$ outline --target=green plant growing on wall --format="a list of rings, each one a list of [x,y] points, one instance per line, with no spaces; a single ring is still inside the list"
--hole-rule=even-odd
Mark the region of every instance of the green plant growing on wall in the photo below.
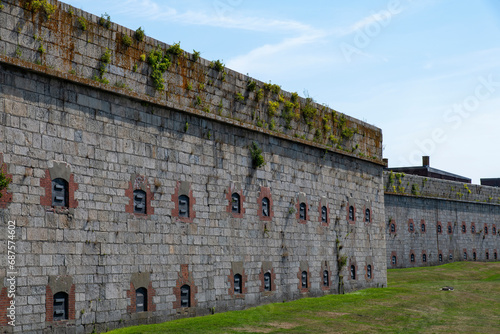
[[[247,84],[247,90],[251,92],[253,92],[255,90],[256,86],[256,82],[252,80],[249,80]]]
[[[188,81],[186,88],[188,91],[191,91],[193,88],[191,83],[189,82]]]
[[[3,196],[1,192],[5,189],[9,190],[8,189],[9,185],[12,181],[11,178],[7,177],[0,168],[0,198]],[[3,165],[2,168],[3,170]]]
[[[111,25],[110,15],[107,14],[107,13],[103,13],[105,14],[102,14],[100,19],[99,20],[99,24],[104,27],[108,29],[112,26]]]
[[[270,117],[274,117],[276,114],[276,112],[279,107],[279,102],[275,101],[268,101],[268,113]]]
[[[271,119],[269,126],[269,130],[274,130],[276,126],[275,119],[273,119],[275,118]]]
[[[318,110],[311,105],[313,101],[312,102],[312,98],[306,98],[306,103],[303,107],[301,111],[302,116],[307,125],[310,127],[313,125],[313,121],[317,115],[318,114]]]
[[[242,94],[238,92],[238,93],[235,94],[235,99],[240,102],[242,102],[246,99],[245,98]]]
[[[351,128],[347,128],[347,127],[343,129],[341,133],[341,137],[344,139],[350,139],[354,136],[354,132]]]
[[[194,103],[194,106],[197,106],[202,104],[202,100],[200,96],[196,96]]]
[[[138,68],[138,64],[136,64],[138,63],[134,64],[133,68],[133,72],[137,72]]]
[[[24,8],[33,12],[34,13],[38,13],[36,12],[42,11],[49,20],[51,16],[51,15],[55,13],[57,6],[53,5],[52,5],[45,0],[29,0],[24,2]]]
[[[4,8],[4,6],[1,2],[0,0],[0,10],[3,10]]]
[[[151,76],[153,80],[155,89],[160,91],[165,89],[164,82],[163,73],[167,70],[171,63],[167,55],[164,55],[160,47],[155,48],[157,49],[152,49],[148,55],[148,62],[152,69]]]
[[[195,63],[200,57],[200,52],[195,50],[193,50],[192,59]]]
[[[256,94],[255,97],[256,95],[256,100],[258,101],[262,100],[264,96],[264,92],[263,89],[259,89]]]
[[[293,92],[291,95],[291,102],[295,104],[296,104],[297,108],[298,107],[299,97],[297,92]]]
[[[468,194],[471,194],[471,190],[468,188],[467,184],[464,184],[464,188],[466,189]]]
[[[93,78],[94,80],[102,83],[107,84],[109,83],[109,80],[104,77],[104,75],[107,71],[107,67],[109,63],[110,65],[111,59],[111,51],[107,47],[105,53],[101,55],[100,61],[100,65],[98,71],[99,71],[99,75],[95,75]]]
[[[176,43],[175,43],[172,45],[167,49],[167,53],[177,56],[181,56],[183,53],[183,51],[180,46],[180,42]]]
[[[17,45],[15,53],[18,58],[20,58],[22,55],[22,51],[19,45]]]
[[[82,16],[81,16],[77,18],[77,21],[80,29],[84,31],[88,30],[87,29],[87,24],[88,24],[86,19]]]
[[[128,48],[129,47],[132,45],[132,38],[126,34],[123,34],[122,37],[122,43],[124,46]]]
[[[189,128],[189,124],[190,123],[186,122],[184,128],[184,132],[187,132]]]
[[[141,54],[140,59],[142,61],[146,61],[146,55],[145,54]]]
[[[316,142],[320,142],[322,135],[321,131],[318,129],[316,129],[314,134],[313,141]]]
[[[268,83],[264,83],[264,89],[278,95],[281,91],[281,86],[277,85],[278,84],[273,84],[270,82]]]
[[[294,103],[289,101],[285,101],[283,110],[281,115],[284,120],[285,120],[285,128],[287,129],[291,129],[291,121],[295,118],[296,114],[294,112],[295,105]]]
[[[139,27],[135,32],[135,36],[136,40],[140,42],[144,41],[145,37],[145,31],[141,28],[143,27]]]
[[[209,67],[219,72],[225,71],[224,70],[224,66],[225,66],[221,60],[215,60],[217,61],[212,61],[209,65]]]
[[[198,88],[201,92],[203,89],[204,91],[205,87],[204,83],[199,83]]]
[[[412,186],[411,191],[412,195],[418,196],[419,194],[419,188],[417,184],[412,184]]]
[[[262,150],[259,146],[254,140],[249,148],[251,156],[254,169],[255,168],[259,168],[265,165],[265,161],[263,156],[262,155]]]

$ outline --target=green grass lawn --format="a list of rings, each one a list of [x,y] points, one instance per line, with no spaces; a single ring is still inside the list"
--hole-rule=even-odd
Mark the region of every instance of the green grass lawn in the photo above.
[[[388,289],[368,289],[344,295],[330,295],[319,298],[307,298],[291,302],[272,304],[253,308],[243,311],[235,311],[207,316],[177,320],[155,325],[149,325],[125,328],[109,332],[114,334],[151,333],[218,333],[374,333],[378,332],[401,333],[500,333],[500,263],[458,262],[441,266],[406,269],[388,270]],[[439,290],[445,286],[453,286],[455,290],[448,292]]]

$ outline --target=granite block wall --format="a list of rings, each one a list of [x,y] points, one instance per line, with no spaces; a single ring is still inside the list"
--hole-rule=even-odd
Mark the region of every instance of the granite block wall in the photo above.
[[[6,310],[0,310],[1,330],[26,333],[89,333],[136,324],[151,323],[268,303],[386,285],[385,213],[381,155],[381,130],[301,99],[300,104],[313,106],[318,112],[310,125],[303,116],[291,121],[294,134],[286,133],[285,118],[279,118],[277,131],[257,125],[253,114],[260,112],[271,117],[256,100],[240,107],[231,99],[250,79],[228,69],[212,78],[208,60],[193,61],[190,54],[178,58],[164,75],[166,87],[161,93],[154,89],[146,62],[138,73],[132,69],[142,53],[162,44],[149,38],[128,50],[117,44],[120,34],[133,32],[113,24],[109,29],[98,25],[98,18],[55,1],[57,9],[48,19],[43,12],[34,12],[21,1],[5,1],[0,16],[0,142],[4,172],[13,179],[0,204],[0,250],[7,255],[9,225],[15,224],[16,327],[9,326]],[[202,95],[222,102],[221,113],[193,106],[194,94],[181,87],[185,79],[193,80],[192,87],[210,86]],[[105,76],[112,82],[126,79],[126,86],[100,83],[87,77],[99,67],[99,60],[106,47],[115,51]],[[335,136],[336,144],[321,141],[315,135],[327,111],[335,131],[352,131],[351,136]],[[9,305],[10,299],[5,292],[11,270],[6,255],[0,258],[1,305]],[[249,147],[258,142],[266,164],[260,168],[254,168]],[[89,25],[85,32],[75,24],[78,17],[85,17]],[[46,53],[37,52],[40,41],[32,35],[43,36]],[[66,186],[59,199],[54,179]],[[262,199],[269,198],[269,214],[264,214]],[[233,193],[239,198],[238,212],[233,212]],[[273,98],[291,98],[291,93],[282,92]],[[203,74],[198,82],[185,73]],[[270,278],[269,290],[265,289],[266,277]]]

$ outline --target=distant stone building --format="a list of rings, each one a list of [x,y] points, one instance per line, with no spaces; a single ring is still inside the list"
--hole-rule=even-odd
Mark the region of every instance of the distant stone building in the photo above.
[[[500,223],[500,189],[487,186],[475,185],[470,184],[470,179],[429,167],[429,157],[424,157],[424,167],[388,168],[384,173],[387,253],[387,268],[401,268],[442,264],[457,261],[498,261],[500,249]],[[423,171],[427,173],[422,177]]]

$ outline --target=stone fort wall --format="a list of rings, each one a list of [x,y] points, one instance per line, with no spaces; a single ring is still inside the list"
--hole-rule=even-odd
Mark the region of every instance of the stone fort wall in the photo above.
[[[281,90],[225,68],[217,70],[213,63],[186,53],[168,55],[172,63],[163,75],[164,87],[157,91],[153,77],[155,64],[146,62],[152,50],[159,48],[165,56],[169,46],[147,37],[141,42],[134,39],[134,32],[113,23],[100,25],[99,18],[56,1],[53,14],[33,7],[30,1],[4,1],[0,16],[0,148],[3,170],[13,180],[0,202],[2,254],[7,254],[8,226],[15,222],[16,327],[8,327],[6,313],[9,266],[5,255],[0,260],[0,329],[25,333],[54,332],[87,333],[142,323],[151,323],[268,303],[386,285],[385,219],[380,129]],[[249,148],[254,141],[261,147],[266,164],[260,168],[254,168]],[[56,179],[64,180],[64,206],[53,205],[59,190],[53,183]],[[61,295],[66,306],[64,320],[58,320]],[[269,214],[263,214],[263,198],[269,199]],[[123,34],[133,37],[130,47],[123,44]],[[146,196],[138,213],[137,194]],[[234,213],[234,195],[241,203]]]
[[[456,261],[498,261],[500,249],[500,188],[476,185],[398,173],[384,172],[387,254],[387,268],[400,268],[443,264]]]

